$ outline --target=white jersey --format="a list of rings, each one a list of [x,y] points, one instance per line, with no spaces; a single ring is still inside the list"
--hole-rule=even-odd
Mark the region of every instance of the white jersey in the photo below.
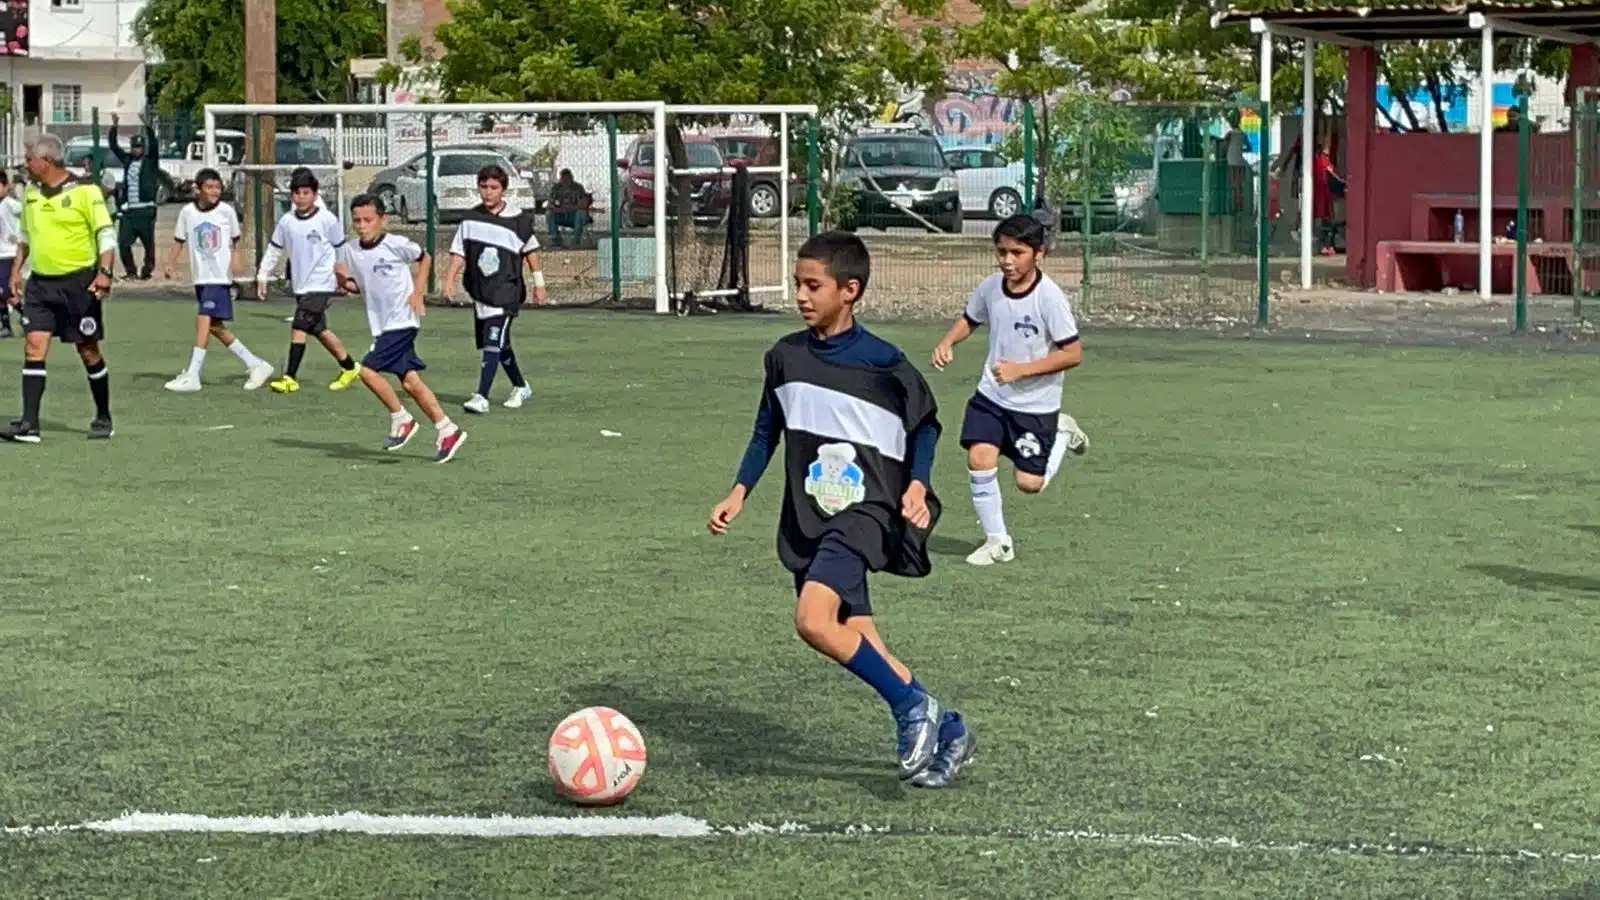
[[[275,269],[279,259],[287,254],[290,267],[291,291],[297,296],[318,293],[334,293],[337,287],[334,266],[338,249],[345,244],[345,234],[340,220],[326,209],[314,207],[311,214],[303,216],[292,209],[281,217],[275,228],[257,274],[258,280],[266,281]]]
[[[11,259],[17,255],[19,241],[21,237],[21,224],[22,202],[10,193],[0,195],[0,259]]]
[[[242,230],[237,214],[231,204],[219,203],[208,210],[201,210],[196,203],[189,203],[179,211],[173,237],[175,242],[185,245],[188,252],[192,280],[195,285],[231,285],[233,280],[231,263],[234,246],[241,236]]]
[[[340,257],[361,289],[371,330],[374,337],[386,332],[420,327],[420,320],[408,303],[416,287],[411,265],[423,257],[423,249],[409,238],[387,233],[372,246],[360,241],[347,243],[340,249]]]
[[[973,325],[988,325],[989,348],[978,392],[1001,407],[1016,412],[1042,415],[1058,412],[1061,407],[1063,372],[1023,379],[1004,386],[994,379],[993,367],[1002,359],[1018,363],[1034,362],[1078,339],[1078,329],[1066,295],[1050,278],[1040,272],[1033,288],[1025,294],[1014,297],[1006,290],[1003,275],[997,272],[985,279],[972,294],[965,307],[964,315]]]

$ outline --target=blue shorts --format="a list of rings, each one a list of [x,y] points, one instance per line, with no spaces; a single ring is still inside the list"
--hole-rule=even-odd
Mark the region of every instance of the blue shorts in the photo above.
[[[829,533],[822,538],[807,568],[793,573],[797,597],[806,582],[817,582],[835,591],[841,599],[838,620],[842,623],[853,617],[871,615],[867,577],[868,569],[866,559],[851,548],[842,536],[836,533]]]
[[[377,336],[371,348],[361,362],[362,367],[403,377],[413,371],[423,371],[427,364],[415,353],[415,344],[419,331],[418,327],[385,332]]]
[[[0,259],[0,302],[8,301],[10,297],[10,276],[14,262],[14,258]]]
[[[197,303],[197,314],[210,317],[213,321],[230,321],[233,317],[232,285],[195,285],[195,292]]]
[[[960,433],[960,445],[964,450],[976,444],[987,444],[997,447],[1003,456],[1010,460],[1018,471],[1042,477],[1047,471],[1049,458],[1056,439],[1059,413],[1037,414],[1024,413],[1005,409],[981,394],[974,394],[967,404]]]

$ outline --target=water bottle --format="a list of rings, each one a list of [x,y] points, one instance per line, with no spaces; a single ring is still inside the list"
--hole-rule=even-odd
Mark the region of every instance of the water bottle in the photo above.
[[[1456,243],[1463,243],[1464,239],[1464,214],[1462,210],[1458,209],[1455,214],[1453,220],[1453,241]]]

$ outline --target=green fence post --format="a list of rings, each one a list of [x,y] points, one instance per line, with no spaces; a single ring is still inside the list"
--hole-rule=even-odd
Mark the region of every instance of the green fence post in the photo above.
[[[268,170],[257,170],[244,174],[251,184],[251,190],[255,264],[258,268],[264,256],[266,235],[264,231],[265,225],[262,191],[262,182]],[[257,163],[261,161],[256,158],[256,150],[262,147],[260,136],[260,116],[252,115],[250,119],[251,139],[250,149],[244,155],[244,161],[248,163]]]
[[[1035,191],[1036,177],[1035,115],[1031,100],[1023,106],[1023,124],[1024,200],[1022,212],[1029,212],[1035,208],[1036,195]]]
[[[424,157],[423,162],[425,169],[424,181],[425,197],[425,246],[430,254],[435,254],[436,230],[435,163],[434,147],[433,114],[428,112],[424,117]],[[426,289],[429,294],[436,292],[436,267],[430,266],[428,276]]]
[[[99,149],[101,145],[101,136],[98,107],[93,107],[91,113],[91,142],[92,150],[90,156],[91,163],[90,168],[94,184],[99,185],[101,176],[101,166]]]
[[[820,203],[819,190],[820,168],[820,145],[818,124],[815,116],[808,116],[807,121],[807,207],[809,236],[816,236],[820,230]]]
[[[1206,122],[1203,130],[1201,183],[1200,188],[1200,225],[1199,248],[1200,272],[1200,295],[1203,303],[1209,303],[1209,266],[1213,171],[1215,160],[1214,146],[1209,127],[1210,123]],[[1197,124],[1201,122],[1202,108],[1195,108],[1192,112]]]
[[[606,119],[608,146],[610,193],[609,208],[611,259],[612,299],[613,303],[620,303],[622,296],[622,272],[620,238],[620,208],[621,196],[620,169],[618,165],[618,122],[615,114],[607,114]]]
[[[1527,266],[1529,177],[1530,124],[1528,120],[1527,95],[1518,96],[1517,107],[1519,113],[1517,187],[1515,282],[1515,331],[1524,332],[1527,326],[1527,285],[1526,270]]]
[[[1092,171],[1093,157],[1091,145],[1092,123],[1080,121],[1078,125],[1078,136],[1080,144],[1081,168],[1079,187],[1082,197],[1082,207],[1080,231],[1083,246],[1082,253],[1082,279],[1081,294],[1085,308],[1089,306],[1092,283],[1092,263],[1093,259],[1092,240],[1094,231],[1092,218],[1093,210],[1092,201],[1094,193]]]
[[[1257,180],[1257,273],[1258,287],[1256,325],[1264,327],[1269,323],[1270,311],[1269,265],[1269,223],[1268,212],[1270,193],[1267,150],[1270,137],[1270,104],[1264,101],[1259,103],[1258,111],[1261,128],[1259,133],[1260,147]],[[1309,196],[1309,188],[1303,188],[1302,193]],[[1312,148],[1302,148],[1302,152],[1309,153]]]
[[[1573,216],[1571,223],[1571,236],[1572,256],[1571,271],[1574,319],[1582,319],[1584,283],[1584,266],[1583,262],[1585,210],[1584,198],[1586,161],[1585,157],[1589,144],[1587,133],[1594,125],[1590,88],[1582,87],[1578,91],[1575,99],[1572,130],[1574,146]]]

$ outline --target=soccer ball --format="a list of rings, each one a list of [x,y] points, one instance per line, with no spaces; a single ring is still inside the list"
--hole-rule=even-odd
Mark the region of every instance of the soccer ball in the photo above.
[[[557,726],[550,738],[548,750],[548,768],[559,792],[570,800],[583,805],[608,805],[620,802],[636,787],[646,769],[646,747],[635,724],[621,713],[608,707],[595,706],[580,710],[570,715]]]

